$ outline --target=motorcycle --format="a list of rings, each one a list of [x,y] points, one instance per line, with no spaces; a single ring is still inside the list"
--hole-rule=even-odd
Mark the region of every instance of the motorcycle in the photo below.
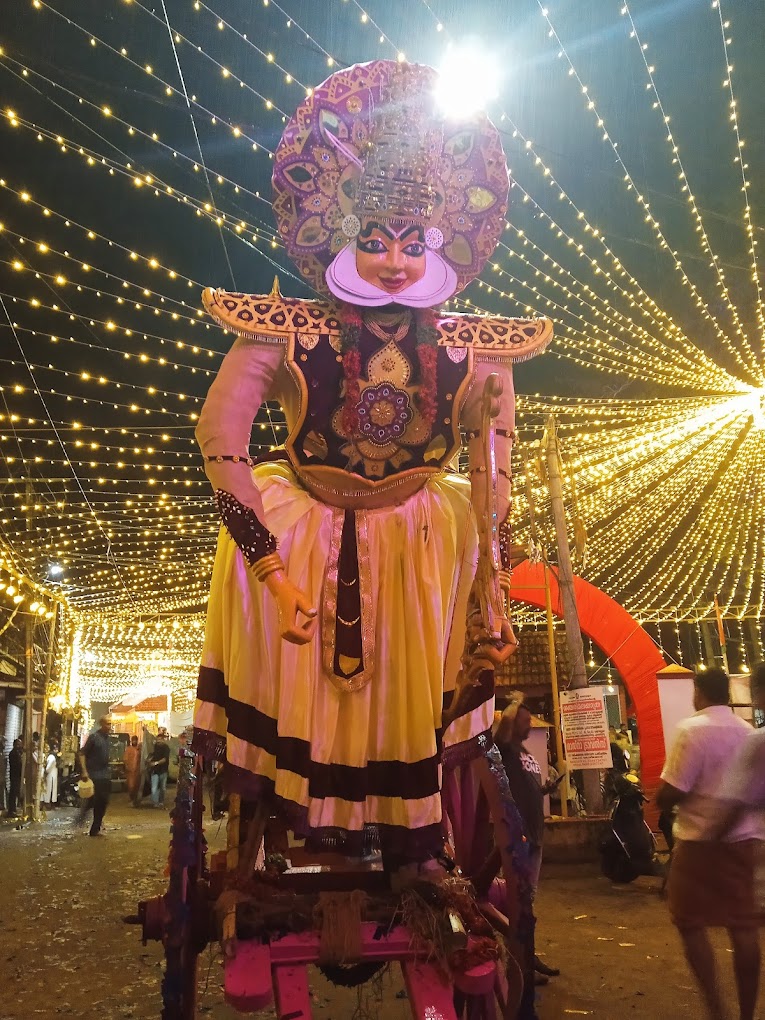
[[[650,875],[655,873],[656,841],[643,816],[643,805],[647,800],[636,776],[626,773],[610,776],[611,801],[609,811],[610,830],[600,844],[601,868],[604,875],[615,883],[630,883],[640,875]]]
[[[61,779],[59,786],[58,799],[58,804],[75,807],[80,807],[80,798],[78,789],[78,785],[81,778],[80,773],[76,771],[72,771]]]

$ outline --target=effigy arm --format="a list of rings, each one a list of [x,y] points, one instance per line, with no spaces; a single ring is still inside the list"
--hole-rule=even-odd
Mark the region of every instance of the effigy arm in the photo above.
[[[240,336],[224,359],[207,395],[195,431],[195,435],[205,460],[205,472],[215,492],[229,493],[241,506],[249,510],[265,528],[265,523],[261,497],[252,477],[249,449],[252,425],[259,408],[271,392],[276,375],[284,359],[284,345],[266,345]]]
[[[509,511],[511,492],[510,456],[514,434],[514,397],[511,362],[509,358],[487,358],[477,351],[475,373],[463,411],[463,422],[467,431],[473,509],[479,534],[479,559],[471,601],[480,609],[480,618],[469,612],[467,624],[467,660],[463,662],[464,681],[474,684],[481,670],[492,670],[501,665],[513,652],[517,644],[507,615],[503,565],[500,548],[500,523],[504,521]]]
[[[280,634],[287,641],[300,645],[312,639],[318,623],[317,612],[306,595],[289,580],[277,551],[276,539],[267,526],[261,496],[253,477],[249,448],[252,425],[259,408],[271,395],[280,368],[284,361],[286,335],[244,335],[243,331],[223,361],[204,403],[195,434],[205,459],[205,470],[215,493],[217,506],[224,526],[250,565],[257,579],[265,583],[277,604]],[[298,613],[308,618],[298,624]]]
[[[515,401],[511,360],[485,360],[477,351],[474,376],[461,416],[461,423],[465,430],[468,443],[469,467],[473,497],[473,504],[477,512],[487,504],[486,488],[490,475],[487,468],[482,421],[482,407],[485,384],[490,375],[496,375],[500,381],[501,393],[498,397],[498,412],[493,420],[495,436],[494,441],[497,471],[496,486],[496,511],[499,522],[505,521],[510,506],[511,494],[511,480],[510,463],[515,427]]]

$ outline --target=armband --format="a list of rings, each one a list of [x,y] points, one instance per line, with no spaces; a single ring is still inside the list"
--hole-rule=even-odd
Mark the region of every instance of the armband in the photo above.
[[[226,529],[251,566],[255,566],[260,561],[276,554],[277,545],[275,536],[261,523],[253,510],[242,504],[232,495],[224,490],[216,489],[214,494],[219,514]]]

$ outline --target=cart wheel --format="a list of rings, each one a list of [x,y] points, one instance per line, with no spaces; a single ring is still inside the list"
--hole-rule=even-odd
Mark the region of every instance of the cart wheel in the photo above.
[[[197,1000],[197,970],[198,958],[208,942],[209,903],[206,864],[206,841],[202,830],[203,792],[203,760],[198,754],[195,759],[181,759],[175,804],[171,817],[172,821],[169,862],[169,883],[167,891],[162,898],[162,941],[165,948],[166,966],[162,984],[162,1020],[195,1020]]]

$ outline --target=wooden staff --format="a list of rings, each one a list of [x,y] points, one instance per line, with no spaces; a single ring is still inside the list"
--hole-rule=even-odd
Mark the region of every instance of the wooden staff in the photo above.
[[[496,435],[495,420],[500,410],[500,400],[503,390],[502,380],[498,374],[492,373],[487,378],[484,385],[481,408],[481,439],[483,451],[483,472],[486,476],[483,505],[478,515],[479,545],[479,560],[476,578],[476,584],[483,625],[493,639],[501,639],[501,623],[506,615],[506,608],[500,575],[502,571],[499,546],[499,526],[497,506],[497,491],[498,477],[496,457]]]

